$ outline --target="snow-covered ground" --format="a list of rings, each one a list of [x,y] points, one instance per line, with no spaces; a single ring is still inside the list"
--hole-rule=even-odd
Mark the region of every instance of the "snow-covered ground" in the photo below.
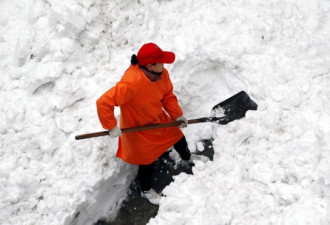
[[[213,136],[215,153],[214,162],[197,163],[193,175],[181,174],[163,191],[166,197],[162,198],[158,215],[149,221],[149,225],[182,224],[299,224],[330,225],[330,4],[329,0],[251,0],[167,1],[141,0],[136,1],[74,0],[1,0],[0,5],[0,174],[0,224],[92,224],[102,217],[114,218],[130,182],[136,173],[136,167],[125,164],[115,157],[117,140],[104,137],[75,141],[74,135],[103,130],[97,118],[95,100],[119,79],[129,65],[131,55],[147,42],[156,42],[162,49],[174,51],[177,57],[175,63],[167,66],[181,105],[188,119],[209,116],[212,106],[244,89],[259,106],[258,111],[250,111],[244,119],[223,126],[208,124],[189,125],[184,131],[192,151],[201,150],[199,140]]]

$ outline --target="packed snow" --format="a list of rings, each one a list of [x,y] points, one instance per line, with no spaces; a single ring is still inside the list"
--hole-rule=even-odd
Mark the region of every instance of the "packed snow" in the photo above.
[[[242,119],[224,126],[208,123],[190,125],[183,129],[192,151],[203,151],[202,139],[214,138],[214,160],[206,163],[196,162],[192,176],[184,173],[174,177],[174,181],[164,189],[157,217],[149,221],[148,225],[207,224],[212,225],[237,224],[330,225],[330,0],[254,0],[188,1],[120,0],[111,1],[93,0],[1,0],[0,5],[0,94],[0,224],[37,224],[72,225],[93,224],[100,218],[113,219],[126,195],[126,190],[136,174],[136,166],[126,164],[116,158],[117,139],[102,137],[76,141],[74,137],[79,134],[103,130],[98,120],[95,101],[118,81],[129,65],[131,56],[145,43],[154,42],[163,49],[176,52],[176,62],[167,66],[181,107],[189,119],[209,116],[212,106],[244,89],[259,106],[258,111],[251,111]]]

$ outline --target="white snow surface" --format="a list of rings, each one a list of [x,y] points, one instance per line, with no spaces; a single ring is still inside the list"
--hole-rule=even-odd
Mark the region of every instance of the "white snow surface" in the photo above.
[[[75,141],[75,135],[103,130],[97,118],[95,100],[118,81],[130,63],[130,57],[146,42],[156,42],[162,49],[176,52],[176,62],[167,65],[181,106],[189,119],[209,116],[212,106],[244,89],[259,106],[258,111],[251,111],[242,119],[223,126],[209,123],[190,125],[184,131],[191,151],[203,151],[200,140],[214,137],[214,161],[195,163],[194,175],[180,174],[163,192],[166,196],[161,199],[158,215],[149,221],[149,225],[183,224],[210,225],[239,224],[330,225],[330,0],[253,0],[187,1],[121,0],[108,1],[96,0],[1,0],[0,5],[0,147],[0,224],[92,224],[102,218],[113,219],[136,172],[136,167],[124,163],[115,157],[118,140],[104,137]]]

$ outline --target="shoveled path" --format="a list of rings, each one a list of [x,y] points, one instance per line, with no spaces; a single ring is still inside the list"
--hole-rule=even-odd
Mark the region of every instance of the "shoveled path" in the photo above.
[[[137,183],[137,178],[132,183],[130,187],[127,199],[123,202],[118,214],[115,220],[111,222],[98,221],[95,225],[146,225],[150,219],[156,216],[158,211],[158,206],[150,204],[147,200],[141,197],[139,185]],[[167,152],[156,162],[155,167],[155,171],[153,175],[153,188],[159,193],[168,185],[173,181],[173,176],[177,175],[183,172],[190,174],[192,174],[192,168],[190,167],[179,165],[175,166],[175,162],[169,157],[169,153]],[[201,154],[206,156],[213,160],[213,156],[214,152],[212,142],[211,140],[203,140],[205,151],[195,154]]]

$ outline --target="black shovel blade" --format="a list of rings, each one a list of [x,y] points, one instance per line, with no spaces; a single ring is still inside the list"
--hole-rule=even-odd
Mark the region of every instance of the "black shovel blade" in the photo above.
[[[222,109],[225,116],[221,117],[221,120],[219,120],[219,123],[223,125],[235,120],[239,119],[245,116],[246,112],[249,110],[257,110],[258,105],[252,100],[250,98],[246,92],[242,91],[220,103],[216,105],[212,108],[212,115],[215,115],[217,111],[221,110]]]

